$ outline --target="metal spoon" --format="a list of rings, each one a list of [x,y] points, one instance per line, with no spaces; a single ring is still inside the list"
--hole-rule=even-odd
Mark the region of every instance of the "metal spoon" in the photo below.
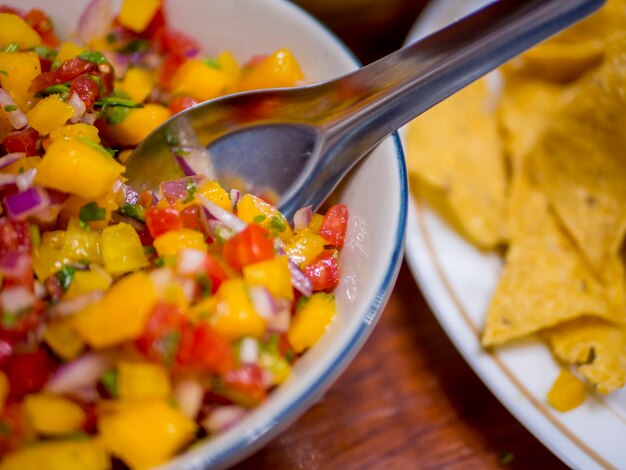
[[[310,204],[316,210],[351,168],[385,137],[439,102],[516,55],[590,14],[603,4],[604,0],[499,0],[418,42],[401,49],[359,70],[334,80],[297,88],[240,93],[208,101],[174,116],[145,139],[128,160],[126,174],[129,184],[137,191],[155,189],[162,181],[183,177],[173,149],[199,146],[210,159],[215,175],[221,182],[243,181],[248,188],[266,188],[276,193],[279,208],[289,220],[297,209]]]

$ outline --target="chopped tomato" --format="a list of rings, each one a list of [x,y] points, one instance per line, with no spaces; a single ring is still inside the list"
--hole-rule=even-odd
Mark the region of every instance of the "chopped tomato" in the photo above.
[[[161,67],[159,75],[159,82],[160,86],[166,89],[170,89],[172,77],[174,76],[179,67],[183,64],[186,59],[185,58],[173,53],[168,53],[165,58]]]
[[[42,73],[36,77],[32,82],[30,88],[31,91],[38,91],[53,85],[58,85],[70,81],[79,76],[84,74],[97,72],[97,64],[83,60],[77,57],[64,61],[56,70]]]
[[[5,149],[8,153],[19,152],[24,152],[28,156],[39,156],[39,150],[37,144],[39,137],[39,133],[31,127],[27,127],[22,130],[14,130],[5,136],[2,142]]]
[[[176,96],[171,99],[168,104],[168,108],[175,114],[195,105],[201,102],[193,97],[187,96]]]
[[[147,208],[151,207],[154,202],[154,197],[151,192],[147,191],[144,191],[139,194],[138,203],[138,204],[147,209]]]
[[[32,9],[24,15],[23,19],[34,29],[38,32],[44,45],[52,47],[55,47],[59,45],[59,41],[55,34],[51,20],[44,12],[38,9]]]
[[[323,220],[318,234],[323,237],[328,242],[338,247],[342,247],[344,243],[348,219],[348,208],[343,204],[338,204],[330,207],[326,213]]]
[[[145,213],[145,218],[148,229],[152,237],[156,238],[160,235],[169,231],[181,229],[183,226],[181,217],[179,211],[173,208],[169,207],[160,208],[156,207],[150,207]]]
[[[181,335],[187,324],[187,319],[181,310],[177,307],[166,303],[160,302],[155,307],[144,329],[142,336],[135,341],[136,346],[140,351],[148,356],[167,364],[171,364],[177,353],[181,339]]]
[[[200,206],[197,204],[193,204],[184,208],[180,213],[182,225],[183,227],[204,232],[204,227],[201,222],[200,215]]]
[[[186,35],[178,31],[168,31],[170,30],[164,32],[162,39],[163,51],[174,54],[182,58],[187,59],[196,55],[201,50],[197,42]]]
[[[226,373],[232,368],[233,362],[231,347],[227,340],[220,335],[206,323],[198,323],[200,324],[186,328],[183,333],[176,361],[180,366],[201,370],[213,373],[222,374]]]
[[[161,37],[166,31],[166,19],[165,14],[162,7],[157,10],[157,11],[151,20],[148,26],[140,35],[142,37],[154,40],[155,41],[159,41]]]
[[[78,96],[84,103],[87,109],[91,108],[100,95],[100,87],[94,78],[83,75],[72,80],[70,86],[71,91],[76,93]]]
[[[268,56],[267,54],[263,54],[261,55],[256,55],[252,57],[244,64],[244,68],[253,68],[261,64]]]
[[[251,224],[241,232],[237,234],[225,243],[224,248],[224,258],[228,265],[237,270],[239,270],[244,266],[273,258],[275,254],[273,242],[267,230],[256,224]]]
[[[11,221],[6,217],[0,217],[0,257],[3,257],[12,251],[16,251],[20,253],[30,253],[31,247],[32,245],[28,225],[26,222],[18,221]]]
[[[214,257],[209,254],[207,254],[203,263],[203,268],[206,275],[210,278],[211,282],[211,291],[214,295],[221,283],[228,279],[229,277],[215,257]]]
[[[40,348],[33,352],[15,355],[10,358],[3,367],[3,369],[9,381],[10,386],[9,401],[18,401],[28,394],[37,392],[42,389],[50,377],[55,367],[55,365],[44,349]]]
[[[263,376],[263,372],[259,365],[255,364],[243,364],[240,368],[226,372],[223,377],[224,384],[229,388],[242,393],[256,402],[262,401],[266,395],[266,391]]]
[[[339,269],[337,259],[337,250],[325,250],[311,262],[302,269],[312,283],[313,291],[319,291],[333,288],[339,283]]]
[[[18,403],[10,403],[4,409],[0,415],[0,428],[3,432],[0,432],[0,455],[4,455],[17,449],[34,437],[34,432],[30,424],[29,419],[22,405]]]

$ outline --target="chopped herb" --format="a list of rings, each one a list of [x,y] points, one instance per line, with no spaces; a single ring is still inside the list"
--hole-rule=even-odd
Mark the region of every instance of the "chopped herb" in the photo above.
[[[86,51],[78,55],[78,58],[85,61],[97,64],[109,63],[105,56],[101,53],[96,51]]]
[[[147,246],[143,246],[143,251],[146,256],[150,256],[156,254],[156,250],[153,246],[149,246],[149,245]]]
[[[261,351],[274,355],[279,355],[279,341],[280,337],[277,333],[273,333],[268,339],[268,340],[261,344]]]
[[[223,244],[231,238],[232,238],[234,234],[232,230],[229,228],[222,225],[218,225],[215,229],[214,231],[214,235],[216,239],[219,243]]]
[[[281,232],[285,231],[287,226],[286,222],[284,218],[281,214],[275,214],[277,215],[273,215],[270,219],[270,227],[274,230]]]
[[[287,362],[290,363],[292,362],[294,358],[294,352],[289,350],[285,352],[285,356],[284,357]]]
[[[209,66],[216,69],[220,69],[220,65],[216,59],[212,58],[206,58],[205,60],[204,58],[204,63]]]
[[[113,96],[105,97],[99,100],[95,101],[94,105],[103,106],[116,106],[128,108],[134,108],[143,107],[143,103],[138,103],[130,99],[126,98],[119,97]]]
[[[143,222],[145,219],[144,215],[145,211],[144,207],[139,204],[126,204],[117,210],[120,214]]]
[[[20,174],[22,174],[26,171],[25,170],[23,166],[20,166],[18,170],[19,175]]]
[[[157,258],[154,262],[154,263],[156,267],[162,267],[166,266],[170,267],[174,267],[176,263],[176,257],[174,256],[163,256],[159,258]]]
[[[17,110],[18,109],[16,105],[5,105],[3,108],[5,112],[12,112]]]
[[[263,214],[259,214],[253,218],[253,223],[257,223],[257,224],[261,223],[266,220],[267,216]]]
[[[107,109],[105,115],[108,123],[114,125],[123,122],[126,118],[130,109],[126,107],[115,106]]]
[[[54,60],[51,66],[51,71],[53,71],[59,68],[62,62]]]
[[[48,47],[44,46],[38,46],[34,48],[33,47],[33,51],[37,53],[39,57],[47,60],[51,60],[55,58],[57,54],[57,51]]]
[[[117,149],[110,147],[103,147],[103,148],[111,157],[115,157],[118,151]]]
[[[197,187],[194,182],[190,179],[189,179],[186,184],[187,190],[187,194],[185,198],[184,198],[182,202],[184,203],[188,203],[194,200],[194,196],[197,191]]]
[[[5,421],[0,421],[0,434],[5,435],[11,434],[12,430],[12,428],[11,424]]]
[[[10,74],[5,70],[1,70],[0,68],[0,74],[5,75],[3,76],[7,76]]]
[[[106,41],[108,44],[112,44],[116,42],[117,42],[117,38],[116,34],[111,32],[106,35]]]
[[[19,44],[15,42],[10,42],[3,50],[3,52],[15,52],[19,50]]]
[[[149,41],[146,39],[138,39],[131,41],[118,50],[119,53],[125,54],[142,53],[146,52],[149,48]]]
[[[38,97],[45,97],[54,94],[58,94],[62,95],[69,94],[70,90],[69,86],[62,84],[59,84],[50,86],[38,91],[35,96]]]
[[[116,369],[110,369],[103,374],[101,378],[101,382],[104,387],[111,396],[117,399],[119,395],[118,388],[118,375]]]
[[[206,273],[202,272],[196,276],[196,282],[200,288],[200,293],[202,298],[206,298],[210,296],[212,292],[212,282],[210,277]]]
[[[93,221],[100,221],[105,220],[106,216],[106,209],[100,206],[95,202],[90,202],[81,207],[79,214],[79,220],[85,223]]]
[[[87,138],[83,136],[79,136],[78,139],[79,140],[83,143],[94,149],[99,151],[107,155],[107,156],[111,156],[109,152],[102,146]]]
[[[177,157],[182,157],[188,155],[190,152],[181,148],[180,149],[176,149],[173,154]]]
[[[296,304],[296,311],[298,311],[302,309],[308,302],[310,299],[310,297],[304,296],[303,294],[303,296],[299,298]]]
[[[499,461],[500,465],[508,465],[512,463],[514,459],[514,454],[510,452],[504,451],[499,453]]]
[[[72,281],[76,270],[70,266],[65,266],[59,270],[56,274],[63,289],[66,290],[70,287]]]
[[[19,315],[15,312],[11,312],[5,311],[0,318],[0,323],[2,327],[7,328],[9,329],[13,327],[17,324],[17,320]]]

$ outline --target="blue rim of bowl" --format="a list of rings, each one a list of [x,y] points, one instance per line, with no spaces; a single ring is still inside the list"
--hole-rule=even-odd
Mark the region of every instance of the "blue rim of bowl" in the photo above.
[[[223,468],[224,465],[231,466],[250,456],[252,453],[243,453],[244,449],[255,448],[252,452],[259,451],[253,445],[266,438],[270,439],[276,437],[273,432],[279,423],[287,422],[293,425],[293,420],[297,419],[298,414],[315,395],[326,386],[330,386],[359,351],[361,347],[372,332],[382,313],[382,308],[391,293],[392,288],[391,284],[396,280],[403,259],[405,234],[408,210],[408,180],[404,152],[399,134],[396,130],[391,135],[396,152],[396,159],[398,163],[400,190],[400,208],[393,252],[391,256],[391,260],[381,284],[365,316],[372,321],[362,321],[358,330],[325,371],[316,380],[285,408],[265,422],[269,426],[262,426],[263,431],[256,434],[254,440],[248,439],[244,435],[226,449],[210,457],[210,461],[199,457],[189,462],[189,470],[212,467]],[[314,16],[295,4],[284,1],[284,5],[299,11],[313,21],[345,51],[356,67],[362,67],[361,62],[340,38]],[[234,456],[242,451],[240,458]],[[184,454],[178,458],[185,458]]]

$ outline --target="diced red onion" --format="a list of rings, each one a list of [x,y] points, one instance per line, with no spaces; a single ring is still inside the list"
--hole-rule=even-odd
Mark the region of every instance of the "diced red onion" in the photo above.
[[[197,199],[207,212],[209,216],[215,219],[220,223],[237,233],[245,229],[247,225],[244,221],[232,213],[220,207],[200,194],[196,194]]]
[[[26,157],[26,154],[23,152],[16,152],[14,153],[10,153],[0,158],[0,168],[3,168],[17,161]]]
[[[290,302],[285,299],[282,306],[280,301],[277,302],[277,309],[275,314],[266,320],[266,327],[269,332],[282,333],[287,332],[289,328],[291,320],[291,312],[290,308],[291,306]]]
[[[92,113],[85,113],[80,120],[80,122],[85,124],[92,125],[94,124],[98,117],[96,113],[90,112]]]
[[[82,100],[77,93],[73,92],[68,101],[68,104],[72,106],[74,110],[74,116],[69,120],[73,123],[77,123],[85,113],[86,109],[85,103]]]
[[[49,392],[61,394],[69,393],[95,385],[100,379],[103,374],[111,367],[112,363],[108,357],[102,354],[96,353],[87,353],[75,360],[60,366],[45,386],[45,390]]]
[[[2,199],[8,217],[12,220],[24,220],[28,217],[46,209],[50,206],[50,200],[46,191],[38,187],[31,187],[19,193],[8,195]]]
[[[312,206],[311,205],[304,207],[297,210],[294,215],[294,230],[297,232],[304,229],[308,227],[312,217]]]
[[[235,211],[234,210],[240,198],[240,191],[236,189],[232,188],[234,189],[231,189],[229,194],[231,205],[231,210]]]
[[[49,311],[50,316],[55,317],[65,317],[74,315],[92,304],[102,299],[104,295],[103,290],[92,290],[70,300],[64,300],[51,307]]]
[[[251,286],[249,289],[249,294],[256,312],[265,319],[269,319],[277,313],[276,302],[268,289],[262,286]]]
[[[205,391],[202,385],[198,381],[191,379],[185,379],[177,383],[172,394],[177,402],[182,413],[189,418],[195,420],[202,405]]]
[[[309,279],[291,259],[289,259],[288,265],[291,275],[291,280],[292,286],[305,296],[309,296],[312,295],[312,284]]]
[[[232,427],[246,415],[247,411],[245,408],[234,405],[225,406],[219,407],[212,411],[211,414],[200,423],[205,430],[213,435],[224,431]]]
[[[32,186],[36,173],[36,168],[32,168],[27,170],[22,173],[17,175],[15,183],[19,191],[24,191]]]
[[[92,0],[83,12],[79,19],[77,33],[78,38],[85,44],[95,39],[103,37],[107,34],[112,18],[112,8],[110,0]]]
[[[28,120],[24,112],[21,111],[14,100],[9,93],[5,90],[0,88],[0,106],[4,107],[8,106],[15,107],[14,111],[5,111],[9,121],[14,129],[20,129],[24,127],[28,124]]]
[[[175,158],[184,175],[187,176],[191,176],[196,175],[196,173],[188,164],[184,157],[178,156],[175,157]]]
[[[5,276],[10,278],[19,279],[24,278],[32,268],[32,261],[31,256],[27,253],[23,253],[16,250],[10,250],[5,255],[0,258],[0,273]]]
[[[181,199],[183,199],[189,194],[188,186],[191,184],[197,185],[207,178],[201,175],[195,175],[175,180],[166,181],[160,184],[160,190],[166,200],[172,204]]]
[[[67,394],[85,403],[96,403],[100,399],[100,395],[95,384],[90,386],[81,387],[70,392]]]
[[[18,286],[8,287],[4,289],[0,295],[0,305],[3,311],[15,313],[28,308],[35,304],[36,298],[32,291],[25,286],[19,285]]]
[[[39,281],[36,280],[34,283],[34,293],[37,299],[42,299],[47,296],[48,293],[46,288],[45,288],[44,284]]]
[[[51,205],[60,205],[64,204],[69,197],[69,194],[59,191],[52,189],[44,189],[47,193],[50,200]]]
[[[154,286],[156,292],[163,292],[172,281],[173,277],[173,273],[171,269],[167,267],[163,267],[161,268],[155,269],[149,272],[149,276]]]
[[[246,337],[241,340],[240,347],[240,360],[242,364],[256,364],[259,358],[259,342],[255,339],[250,337]]]
[[[181,147],[173,147],[172,150],[175,156],[175,158],[181,169],[186,176],[195,175],[202,175],[207,177],[210,179],[214,179],[215,175],[208,150],[202,147],[192,147],[185,146]]]
[[[206,256],[204,252],[194,249],[181,249],[177,256],[177,272],[182,275],[194,275],[202,269],[206,260]]]

